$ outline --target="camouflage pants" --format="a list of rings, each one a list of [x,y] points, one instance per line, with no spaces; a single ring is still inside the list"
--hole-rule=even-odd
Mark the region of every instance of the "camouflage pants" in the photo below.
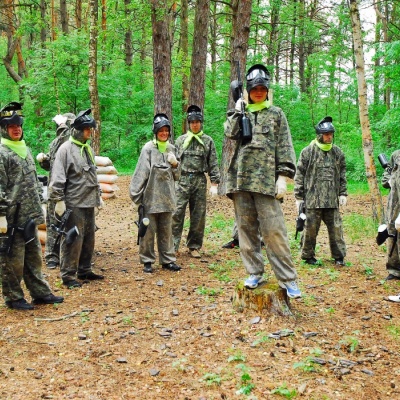
[[[267,256],[273,271],[277,279],[283,282],[297,280],[297,274],[291,257],[284,217],[280,202],[271,196],[250,192],[239,192],[233,194],[233,198],[235,210],[235,216],[238,228],[240,247],[240,252],[243,263],[246,270],[249,274],[260,275],[264,273],[264,260],[261,250],[261,244],[259,234],[260,231],[265,244]]]
[[[328,232],[331,255],[334,259],[344,258],[346,255],[346,246],[344,240],[342,226],[342,222],[339,210],[340,209],[327,208],[323,209],[306,209],[306,215],[307,217],[302,237],[302,251],[301,255],[302,259],[307,259],[315,257],[316,240],[322,221],[325,223]]]
[[[60,245],[55,250],[54,247],[58,234],[51,228],[51,224],[58,225],[59,221],[59,216],[57,220],[54,214],[54,210],[56,202],[48,200],[47,204],[46,227],[46,232],[45,255],[45,260],[48,265],[50,261],[59,264],[59,259]]]
[[[140,239],[139,248],[139,253],[140,263],[155,263],[156,258],[154,246],[155,244],[155,236],[157,236],[157,244],[159,260],[160,265],[167,264],[176,261],[171,228],[172,224],[172,213],[168,212],[164,213],[146,214],[150,221],[145,236]]]
[[[95,239],[95,221],[94,208],[72,208],[72,212],[69,217],[67,222],[65,231],[67,232],[76,225],[79,231],[79,236],[70,244],[66,244],[66,238],[64,235],[61,240],[60,265],[61,276],[64,281],[75,279],[76,273],[81,274],[86,274],[92,270],[91,263],[94,251]]]
[[[189,204],[190,221],[190,225],[186,244],[189,249],[200,249],[203,244],[206,216],[206,204],[207,182],[204,174],[182,174],[179,182],[176,182],[176,189],[177,205],[175,213],[173,215],[173,220],[172,229],[175,251],[178,251],[181,239],[187,205]]]
[[[50,287],[42,275],[42,264],[41,245],[38,237],[38,233],[36,228],[35,239],[26,245],[22,232],[16,232],[11,255],[5,256],[5,261],[2,266],[2,290],[5,301],[15,301],[24,298],[24,294],[21,285],[22,278],[26,286],[30,293],[32,299],[44,297],[51,293]]]
[[[394,248],[391,257],[390,254],[391,250],[392,250],[394,238],[390,237],[387,240],[387,252],[388,256],[386,266],[388,273],[393,275],[397,277],[400,277],[400,263],[399,244],[399,237],[397,240],[394,246]]]

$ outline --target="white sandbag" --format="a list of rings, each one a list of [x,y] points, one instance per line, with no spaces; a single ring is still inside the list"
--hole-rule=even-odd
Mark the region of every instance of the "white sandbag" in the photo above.
[[[117,175],[105,174],[98,174],[97,177],[99,183],[107,183],[111,184],[116,183],[117,179],[118,181],[118,177]]]
[[[46,241],[47,234],[46,230],[38,229],[38,234],[41,245],[45,245]]]
[[[116,184],[111,184],[107,183],[99,182],[100,188],[101,189],[103,193],[112,193],[120,189],[119,188]]]
[[[115,192],[110,193],[104,192],[103,192],[101,196],[103,200],[104,199],[105,200],[116,197]]]
[[[96,170],[97,174],[117,174],[117,172],[116,168],[112,165],[110,166],[98,166]]]
[[[97,166],[108,166],[113,165],[112,160],[111,162],[110,158],[102,156],[95,156],[95,162]]]

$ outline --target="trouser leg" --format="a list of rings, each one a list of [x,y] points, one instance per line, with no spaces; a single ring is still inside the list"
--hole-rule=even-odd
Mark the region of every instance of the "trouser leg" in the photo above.
[[[147,214],[146,217],[149,218],[149,224],[146,233],[144,237],[140,238],[139,249],[139,257],[140,263],[144,264],[146,263],[150,263],[154,264],[155,260],[155,252],[154,248],[155,236],[157,230],[158,218],[158,214]]]
[[[181,177],[181,180],[175,184],[176,192],[176,209],[173,214],[172,221],[172,230],[174,246],[175,251],[178,251],[180,244],[184,223],[186,208],[189,201],[190,193],[190,185],[189,187],[185,177]]]
[[[309,259],[315,257],[316,239],[320,228],[321,220],[321,211],[317,209],[306,209],[306,217],[307,217],[302,237],[302,246],[301,259]]]
[[[166,213],[160,213],[158,217],[157,234],[157,244],[159,256],[159,261],[161,265],[177,261],[176,260],[172,235],[172,213]]]
[[[55,217],[54,210],[56,202],[48,200],[47,204],[46,225],[46,233],[45,254],[45,258],[46,264],[53,262],[59,264],[60,254],[60,244],[54,248],[55,244],[58,234],[58,233],[54,231],[51,227],[53,224],[57,226],[59,223]]]
[[[346,246],[344,240],[342,226],[342,222],[339,209],[323,209],[323,220],[327,227],[329,239],[331,254],[334,259],[341,259],[345,258],[346,254]]]

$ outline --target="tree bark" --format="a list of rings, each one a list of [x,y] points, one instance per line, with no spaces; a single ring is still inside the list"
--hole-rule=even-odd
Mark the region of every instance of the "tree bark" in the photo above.
[[[187,119],[185,118],[188,105],[189,93],[189,79],[188,72],[190,69],[188,63],[188,0],[181,0],[181,23],[180,50],[181,54],[182,80],[182,115],[184,116],[182,119],[182,133],[185,133],[187,129]]]
[[[132,30],[129,23],[128,22],[127,27],[125,33],[125,64],[129,66],[131,66],[133,61],[133,56],[132,35]],[[130,21],[131,13],[131,0],[124,0],[125,8],[125,16],[127,21]]]
[[[98,0],[89,0],[90,24],[89,54],[89,69],[88,73],[89,77],[88,81],[92,113],[97,125],[92,137],[92,146],[96,155],[100,155],[100,146],[101,124],[100,108],[99,101],[97,79],[97,43],[98,29],[97,25],[98,21]]]
[[[373,156],[373,143],[370,128],[367,100],[367,87],[365,78],[364,57],[360,17],[357,0],[350,0],[350,14],[352,23],[353,37],[356,65],[357,81],[358,87],[359,110],[362,135],[362,141],[367,179],[370,191],[372,208],[372,215],[375,220],[383,221],[384,216],[382,198],[379,190],[376,173],[376,169]]]
[[[60,15],[62,32],[65,34],[68,34],[69,32],[68,19],[67,4],[66,0],[60,0]]]

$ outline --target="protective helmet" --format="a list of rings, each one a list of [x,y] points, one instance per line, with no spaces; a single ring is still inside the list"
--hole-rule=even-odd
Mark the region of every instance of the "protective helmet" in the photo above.
[[[10,102],[10,103],[3,107],[0,111],[0,126],[4,128],[8,125],[15,124],[21,126],[23,125],[22,110],[22,104],[17,102]]]
[[[96,121],[90,116],[88,115],[91,113],[91,109],[87,109],[87,110],[80,111],[75,119],[71,125],[71,127],[77,130],[81,130],[81,131],[86,127],[91,127],[96,128]]]
[[[154,115],[153,124],[153,134],[156,135],[157,133],[162,127],[166,126],[170,129],[168,130],[171,131],[171,125],[169,120],[166,114],[161,113]]]
[[[270,83],[270,73],[264,65],[260,64],[255,64],[247,70],[246,78],[247,82],[246,85],[246,89],[248,93],[257,86],[263,86],[269,89]]]
[[[331,118],[333,117],[327,116],[321,120],[315,127],[316,131],[316,134],[333,133],[335,132],[335,129],[332,123],[333,119]]]
[[[192,105],[188,107],[187,112],[187,121],[189,122],[194,121],[198,121],[203,122],[203,117],[201,109],[197,106],[196,105]]]

